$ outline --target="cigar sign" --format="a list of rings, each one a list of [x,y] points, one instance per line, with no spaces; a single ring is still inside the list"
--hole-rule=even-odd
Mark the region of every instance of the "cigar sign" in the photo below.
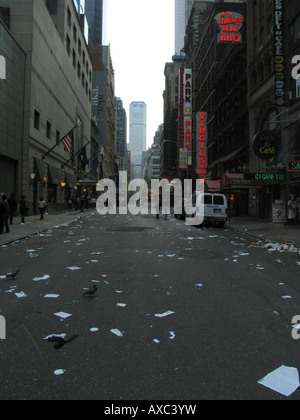
[[[229,11],[227,12],[222,12],[215,16],[215,21],[220,31],[217,40],[218,44],[222,43],[229,44],[242,44],[242,35],[240,32],[244,24],[244,16],[238,13]]]

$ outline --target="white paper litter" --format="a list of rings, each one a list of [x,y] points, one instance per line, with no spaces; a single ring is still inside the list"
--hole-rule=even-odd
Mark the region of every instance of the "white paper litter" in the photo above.
[[[59,313],[54,313],[54,315],[63,319],[66,319],[72,316],[73,315],[63,312],[57,312]]]
[[[128,306],[124,303],[117,303],[117,306],[120,307],[125,307]]]
[[[287,367],[283,365],[281,367],[267,375],[265,378],[261,379],[258,383],[283,395],[288,397],[296,391],[300,385],[299,378],[299,374],[297,369],[292,367]]]
[[[111,329],[110,331],[114,334],[118,336],[119,337],[123,337],[123,334],[117,329]]]
[[[166,317],[175,313],[176,312],[171,311],[167,311],[161,314],[155,314],[155,317],[162,318]]]
[[[153,339],[153,341],[157,344],[161,342],[157,339]]]
[[[50,338],[56,337],[61,338],[65,338],[66,336],[66,334],[64,333],[62,334],[51,334],[45,337],[43,340],[47,340],[46,341]]]
[[[42,277],[37,277],[33,278],[33,281],[37,282],[39,281],[46,280],[50,278],[50,275],[47,274]]]
[[[61,295],[55,294],[47,294],[43,297],[46,298],[51,298],[49,299],[53,298],[57,298]]]
[[[175,338],[175,333],[172,331],[170,331],[170,335],[169,339],[172,340]]]
[[[62,369],[58,369],[54,371],[54,375],[56,376],[60,376],[64,374],[66,371],[67,370]]]
[[[67,267],[67,269],[72,270],[70,271],[81,270],[81,268],[80,267],[72,266],[71,267]]]
[[[23,292],[19,292],[21,293],[15,293],[15,296],[19,298],[24,298],[28,296]]]
[[[97,328],[92,328],[91,327],[90,332],[97,332],[100,330]]]

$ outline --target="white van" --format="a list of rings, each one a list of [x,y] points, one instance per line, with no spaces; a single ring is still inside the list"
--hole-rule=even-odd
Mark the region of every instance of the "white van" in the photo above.
[[[226,197],[224,194],[215,193],[215,194],[210,193],[198,194],[195,192],[193,196],[193,203],[196,203],[197,212],[200,212],[201,205],[204,205],[204,222],[216,222],[223,226],[228,219],[228,205]]]

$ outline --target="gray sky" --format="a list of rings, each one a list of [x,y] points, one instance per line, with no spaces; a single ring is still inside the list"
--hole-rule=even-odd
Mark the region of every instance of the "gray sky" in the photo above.
[[[171,62],[174,51],[174,0],[107,0],[107,9],[106,43],[111,45],[111,52],[113,64],[115,71],[115,95],[121,98],[129,119],[129,106],[132,101],[144,101],[148,108],[147,131],[147,146],[149,147],[152,143],[155,132],[159,124],[163,123],[163,92],[165,87],[164,70],[165,62]]]

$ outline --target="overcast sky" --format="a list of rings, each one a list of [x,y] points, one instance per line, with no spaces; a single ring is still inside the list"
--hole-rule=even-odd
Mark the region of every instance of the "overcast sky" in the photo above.
[[[174,32],[174,0],[107,0],[107,9],[106,44],[110,44],[113,64],[115,72],[115,95],[123,99],[123,105],[127,112],[128,121],[129,123],[129,104],[134,101],[144,101],[148,107],[147,130],[147,147],[151,145],[156,131],[159,124],[163,123],[163,92],[165,87],[164,70],[165,62],[171,62],[175,47]]]

